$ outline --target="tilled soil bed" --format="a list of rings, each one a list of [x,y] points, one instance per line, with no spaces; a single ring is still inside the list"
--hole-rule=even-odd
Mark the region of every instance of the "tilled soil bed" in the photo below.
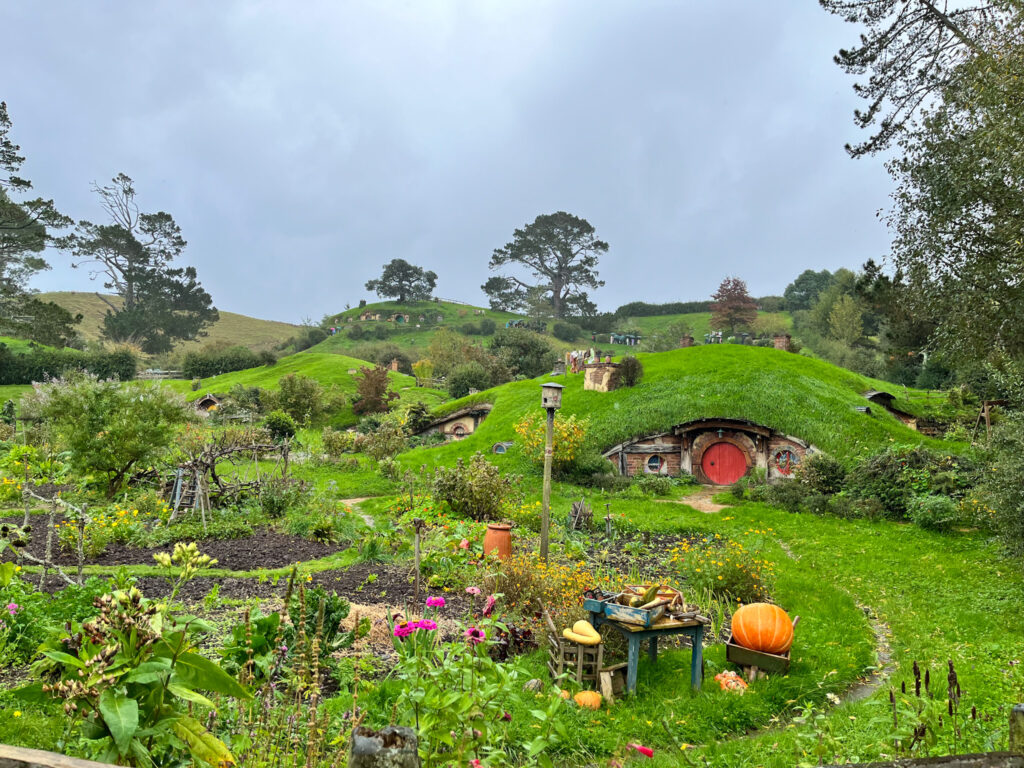
[[[218,560],[217,568],[240,571],[279,568],[295,563],[319,559],[339,551],[345,547],[317,542],[263,528],[244,538],[234,539],[201,539],[196,542],[201,552]],[[173,550],[173,544],[152,548],[142,548],[114,542],[100,556],[84,561],[88,565],[154,565],[153,554]],[[44,559],[46,545],[45,518],[34,516],[32,533],[27,551],[37,558]],[[65,568],[77,566],[77,557],[57,546],[55,535],[53,543],[53,562]],[[20,524],[21,519],[7,518],[0,523]]]

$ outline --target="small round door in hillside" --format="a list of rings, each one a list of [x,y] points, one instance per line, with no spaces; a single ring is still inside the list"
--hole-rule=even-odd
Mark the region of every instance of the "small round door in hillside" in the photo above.
[[[704,474],[711,483],[718,485],[730,485],[736,482],[745,475],[747,468],[746,458],[742,450],[731,443],[725,442],[719,442],[711,445],[705,450],[701,459],[701,468]]]

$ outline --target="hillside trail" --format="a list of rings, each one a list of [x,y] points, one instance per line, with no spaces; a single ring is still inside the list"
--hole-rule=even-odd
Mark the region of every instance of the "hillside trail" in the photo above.
[[[657,499],[656,501],[662,503],[671,503],[687,505],[701,512],[708,514],[718,513],[729,506],[716,503],[712,500],[715,495],[727,490],[727,487],[705,485],[701,487],[697,492],[681,499]]]
[[[359,512],[359,508],[360,503],[374,497],[353,497],[355,498],[344,499],[340,500],[340,503],[346,506],[352,507],[355,511]],[[366,524],[372,527],[374,524],[373,518],[367,514],[362,514],[360,511],[360,514]]]

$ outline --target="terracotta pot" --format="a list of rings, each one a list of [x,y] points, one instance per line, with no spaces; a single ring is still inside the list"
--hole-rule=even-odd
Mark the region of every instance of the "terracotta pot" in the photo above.
[[[504,560],[510,557],[512,548],[511,525],[502,523],[488,523],[483,543],[483,550],[485,556],[492,551],[497,551],[499,559]]]

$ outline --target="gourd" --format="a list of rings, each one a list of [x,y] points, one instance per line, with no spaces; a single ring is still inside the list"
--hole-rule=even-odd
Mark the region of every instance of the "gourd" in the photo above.
[[[600,636],[591,623],[585,620],[579,620],[574,624],[572,629],[574,633],[585,636],[595,637],[600,639]]]
[[[574,700],[579,707],[596,710],[600,708],[602,701],[602,695],[594,691],[583,690],[575,695]]]
[[[775,654],[785,653],[791,648],[793,640],[793,623],[785,611],[778,606],[766,603],[753,603],[742,606],[732,617],[732,630],[735,641],[741,646],[758,651]]]
[[[601,643],[601,637],[595,633],[594,635],[583,635],[575,632],[571,629],[567,628],[563,630],[563,637],[577,644],[589,646],[597,645]]]
[[[641,604],[646,604],[652,601],[656,600],[661,585],[657,584],[653,584],[643,593],[641,600]]]

